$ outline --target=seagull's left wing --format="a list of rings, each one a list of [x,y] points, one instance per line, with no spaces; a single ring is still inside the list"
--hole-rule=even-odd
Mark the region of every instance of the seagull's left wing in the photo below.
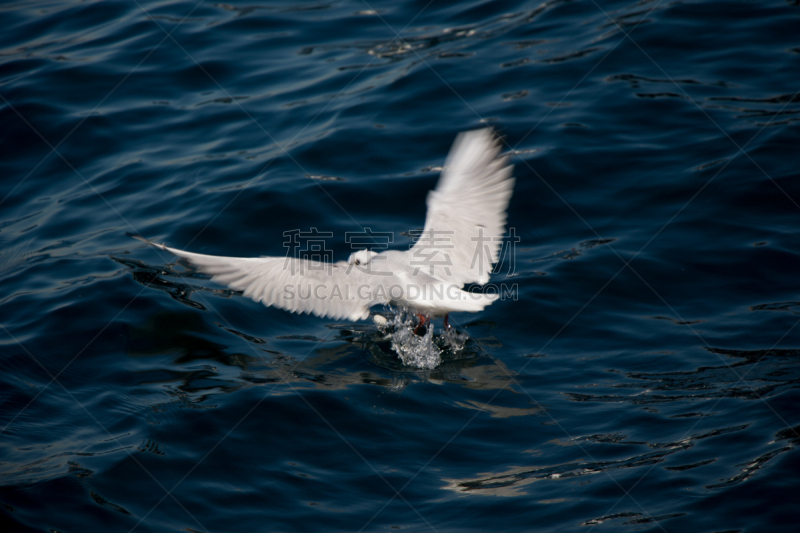
[[[370,306],[380,303],[386,303],[386,291],[378,288],[386,279],[360,270],[346,262],[326,263],[294,258],[272,257],[242,258],[206,255],[183,251],[147,241],[156,247],[167,251],[195,265],[200,271],[212,275],[212,280],[235,290],[241,290],[245,296],[263,304],[298,313],[309,313],[322,317],[356,320],[368,318]]]

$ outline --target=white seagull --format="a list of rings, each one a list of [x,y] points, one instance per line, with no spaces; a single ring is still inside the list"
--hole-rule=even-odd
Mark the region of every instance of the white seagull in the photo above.
[[[467,282],[485,286],[498,259],[506,224],[506,212],[515,181],[506,156],[500,155],[500,145],[490,128],[460,133],[447,158],[436,188],[428,194],[425,227],[420,237],[410,250],[390,250],[379,253],[366,249],[351,254],[347,261],[328,263],[293,257],[238,258],[197,254],[146,241],[191,263],[201,272],[211,275],[211,279],[263,304],[298,313],[310,313],[322,317],[356,320],[369,318],[371,305],[392,304],[409,308],[420,316],[420,327],[430,318],[444,315],[446,328],[448,313],[461,311],[478,312],[498,298],[496,293],[467,292],[461,289]]]

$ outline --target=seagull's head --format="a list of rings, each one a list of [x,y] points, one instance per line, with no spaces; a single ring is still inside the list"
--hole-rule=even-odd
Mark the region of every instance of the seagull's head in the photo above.
[[[349,265],[362,266],[369,264],[373,257],[374,257],[379,253],[370,250],[365,249],[353,253],[349,256],[348,261]]]

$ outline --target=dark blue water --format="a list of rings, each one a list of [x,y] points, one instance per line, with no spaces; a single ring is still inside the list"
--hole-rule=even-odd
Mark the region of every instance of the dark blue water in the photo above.
[[[389,531],[797,531],[800,475],[800,150],[800,6],[791,1],[311,2],[22,1],[0,5],[0,517],[3,531]],[[492,280],[517,289],[479,314],[450,317],[471,338],[464,352],[429,371],[404,366],[368,321],[350,324],[267,308],[186,272],[173,258],[126,236],[130,232],[197,252],[238,256],[284,255],[285,230],[328,231],[335,260],[351,253],[345,232],[393,231],[393,248],[406,249],[425,218],[424,200],[457,132],[487,124],[503,135],[518,177],[508,219],[520,240]]]

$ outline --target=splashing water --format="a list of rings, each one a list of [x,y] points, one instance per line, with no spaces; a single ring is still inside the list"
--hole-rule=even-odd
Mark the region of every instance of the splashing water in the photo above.
[[[441,336],[442,341],[452,352],[456,354],[462,351],[466,345],[469,336],[465,333],[459,332],[453,327],[445,328]]]
[[[418,320],[416,314],[406,308],[390,309],[395,312],[390,317],[383,320],[375,320],[379,330],[390,340],[392,349],[397,353],[403,364],[424,369],[434,369],[442,362],[442,353],[447,350],[457,354],[463,349],[469,337],[466,333],[459,333],[453,328],[445,328],[442,334],[438,337],[434,335],[434,327],[432,322],[427,322],[424,335],[417,335],[415,331],[418,325]]]

